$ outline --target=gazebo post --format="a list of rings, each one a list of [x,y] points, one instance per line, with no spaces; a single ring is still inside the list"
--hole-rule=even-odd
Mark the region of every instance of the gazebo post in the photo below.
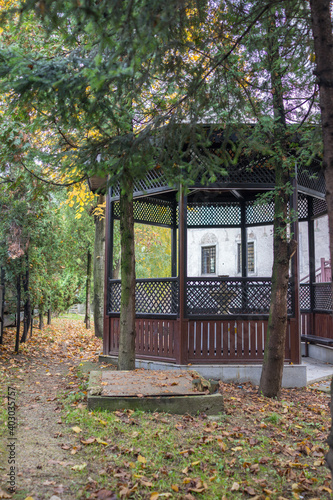
[[[292,327],[293,320],[290,321],[290,347],[291,363],[301,364],[301,341],[300,320],[300,316],[299,277],[299,249],[298,245],[299,241],[299,226],[298,217],[291,223],[291,230],[293,234],[293,237],[297,244],[296,250],[291,260],[291,272],[292,294],[292,300],[295,328]],[[293,181],[293,192],[290,201],[290,208],[297,212],[298,208],[297,169],[296,171],[296,175]]]
[[[176,364],[186,364],[187,362],[186,339],[188,324],[186,317],[187,274],[187,196],[184,195],[183,187],[180,184],[179,193],[179,317],[178,340],[176,340]]]
[[[113,202],[110,201],[112,194],[112,189],[110,186],[108,194],[106,197],[105,226],[106,233],[105,238],[105,254],[107,258],[105,264],[104,308],[104,317],[103,340],[103,354],[108,356],[110,349],[110,328],[108,315],[109,293],[109,278],[112,278],[113,246],[113,232],[114,228],[113,217]]]
[[[315,304],[314,287],[316,270],[315,261],[315,236],[314,229],[313,206],[313,198],[309,196],[308,201],[308,234],[309,256],[309,277],[310,299],[310,314],[309,329],[311,330],[306,333],[313,335],[315,334],[314,327],[314,310]]]
[[[241,215],[241,277],[246,278],[248,273],[247,272],[247,239],[246,216],[246,206],[245,201],[243,198],[240,203]],[[247,284],[245,281],[242,286],[242,311],[246,310],[247,306]]]

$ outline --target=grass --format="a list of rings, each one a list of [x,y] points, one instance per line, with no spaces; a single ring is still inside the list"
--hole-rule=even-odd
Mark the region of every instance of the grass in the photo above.
[[[83,469],[76,472],[78,480],[75,495],[79,498],[92,498],[102,489],[110,490],[125,498],[149,499],[170,497],[181,499],[201,498],[208,499],[238,499],[249,498],[274,500],[284,498],[300,499],[304,498],[319,499],[331,498],[330,476],[323,460],[326,435],[329,427],[327,412],[323,411],[328,395],[318,394],[316,403],[305,411],[303,399],[295,405],[290,401],[268,401],[258,396],[255,389],[245,384],[246,390],[228,385],[223,386],[229,392],[225,394],[227,413],[213,419],[200,415],[196,417],[122,410],[110,413],[103,411],[89,411],[82,400],[74,399],[72,390],[63,395],[63,410],[69,437],[75,435],[77,456],[82,456]],[[80,378],[77,394],[85,394],[86,377],[79,369],[75,375]],[[74,426],[80,428],[77,435],[73,430]]]
[[[331,422],[328,407],[329,395],[308,389],[282,390],[282,400],[269,400],[258,395],[257,388],[248,384],[220,384],[225,404],[225,412],[212,419],[200,414],[195,417],[121,410],[110,413],[103,411],[89,411],[86,404],[87,378],[81,363],[95,363],[101,346],[92,333],[86,330],[83,323],[74,315],[75,321],[58,318],[42,331],[36,330],[27,344],[21,346],[19,355],[13,354],[15,329],[6,330],[5,343],[0,350],[0,367],[2,375],[3,397],[0,401],[0,441],[6,444],[7,430],[7,403],[5,397],[7,388],[14,380],[24,389],[24,382],[40,370],[41,384],[36,387],[36,394],[46,394],[42,384],[47,369],[55,362],[68,368],[68,376],[57,379],[59,386],[64,388],[56,403],[61,410],[61,454],[67,464],[62,480],[66,488],[70,488],[70,498],[108,500],[113,492],[121,499],[126,498],[150,500],[169,498],[177,500],[235,499],[274,500],[291,499],[322,500],[331,498],[331,477],[323,459],[328,450],[326,442]],[[42,484],[44,470],[35,472]],[[0,455],[0,466],[6,465],[7,453],[5,449],[4,462]],[[21,498],[22,490],[14,498]],[[6,473],[0,468],[1,476]]]

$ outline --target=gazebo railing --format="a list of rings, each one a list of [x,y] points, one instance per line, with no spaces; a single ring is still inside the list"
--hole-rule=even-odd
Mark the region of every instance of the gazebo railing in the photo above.
[[[317,282],[312,284],[313,301],[311,301],[311,285],[307,283],[300,285],[300,300],[301,322],[301,334],[328,338],[333,338],[333,318],[332,313],[333,309],[332,292],[332,282]]]
[[[189,318],[200,317],[209,319],[215,317],[235,315],[264,316],[269,314],[271,290],[271,278],[229,278],[223,277],[205,278],[189,277],[186,284],[185,315]],[[136,313],[139,317],[145,315],[177,317],[179,309],[179,278],[161,278],[157,279],[136,279]],[[108,302],[108,315],[120,314],[121,290],[121,280],[109,279]],[[292,315],[292,294],[291,285],[289,285],[288,294],[288,314]]]
[[[308,283],[300,284],[300,308],[302,312],[326,312],[330,313],[333,311],[332,288],[332,282],[317,282],[312,284],[313,290],[313,305],[311,309],[311,285]]]
[[[187,283],[187,316],[192,317],[196,316],[213,317],[224,315],[233,315],[237,316],[242,315],[255,315],[264,316],[269,314],[270,301],[271,295],[271,278],[226,278],[219,277],[215,278],[188,278]],[[292,314],[292,299],[291,286],[289,283],[288,294],[288,314]]]
[[[178,278],[161,278],[157,279],[136,279],[136,315],[145,315],[168,316],[177,317],[179,306],[179,285]],[[121,302],[121,280],[109,279],[108,310],[108,314],[119,314]]]

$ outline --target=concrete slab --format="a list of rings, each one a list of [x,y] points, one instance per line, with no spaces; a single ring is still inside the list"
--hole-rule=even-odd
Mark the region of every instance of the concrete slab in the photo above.
[[[231,382],[241,383],[250,382],[255,385],[259,385],[262,367],[262,364],[246,364],[242,365],[226,364],[216,364],[194,365],[193,366],[172,364],[164,362],[142,360],[136,359],[136,368],[143,368],[147,370],[173,370],[177,371],[182,370],[194,370],[200,374],[204,378],[209,379],[220,380],[227,383]],[[307,369],[305,365],[293,365],[285,364],[282,382],[282,386],[285,388],[303,387],[307,385]],[[115,363],[118,358],[104,355],[99,357],[100,361]]]
[[[102,396],[138,396],[165,396],[188,395],[199,394],[194,389],[192,382],[194,378],[199,378],[199,375],[192,371],[157,371],[149,370],[151,371],[142,370],[124,371],[102,371],[101,376]],[[205,392],[200,393],[205,394]]]
[[[327,383],[311,385],[310,384],[309,389],[321,392],[330,393],[330,383],[327,382]]]
[[[324,380],[332,378],[333,374],[333,365],[326,363],[314,358],[310,357],[302,357],[302,364],[306,367],[307,371],[307,385]]]
[[[88,388],[88,407],[92,409],[105,409],[112,411],[123,409],[138,409],[144,411],[157,411],[178,414],[197,414],[203,412],[209,415],[216,415],[224,411],[223,397],[220,393],[210,394],[196,391],[195,385],[191,382],[199,377],[194,371],[158,371],[136,370],[134,371],[91,371]]]

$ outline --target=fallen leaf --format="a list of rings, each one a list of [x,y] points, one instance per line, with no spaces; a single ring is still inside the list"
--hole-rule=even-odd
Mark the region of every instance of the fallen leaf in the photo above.
[[[249,487],[245,487],[244,490],[245,491],[251,496],[255,496],[256,494],[255,490],[252,487],[248,486]]]
[[[176,492],[180,491],[179,490],[179,487],[178,486],[173,484],[172,486],[171,484],[171,489]]]
[[[7,499],[12,498],[12,495],[9,494],[4,491],[0,488],[0,498],[3,499]],[[30,498],[32,498],[31,496]]]
[[[106,489],[102,489],[97,492],[97,498],[100,500],[115,500],[117,499],[117,495],[111,491]]]
[[[238,482],[234,482],[231,488],[231,491],[238,491],[240,488],[240,486]]]
[[[75,471],[82,471],[87,465],[87,463],[82,463],[84,464],[76,465],[72,466],[71,469]]]
[[[138,455],[137,460],[138,462],[143,464],[147,463],[147,462],[146,458],[140,455]]]
[[[76,426],[75,426],[71,428],[75,433],[79,433],[83,431],[82,430],[80,427]]]
[[[151,500],[157,500],[159,496],[159,493],[157,492],[153,492],[152,494],[151,492],[150,499]]]
[[[97,439],[96,437],[96,442],[100,444],[107,445],[109,444],[107,442],[102,440],[102,439],[98,437]]]
[[[88,438],[87,440],[81,439],[80,442],[85,445],[88,445],[93,443],[94,441],[95,443],[96,438],[92,437]]]

